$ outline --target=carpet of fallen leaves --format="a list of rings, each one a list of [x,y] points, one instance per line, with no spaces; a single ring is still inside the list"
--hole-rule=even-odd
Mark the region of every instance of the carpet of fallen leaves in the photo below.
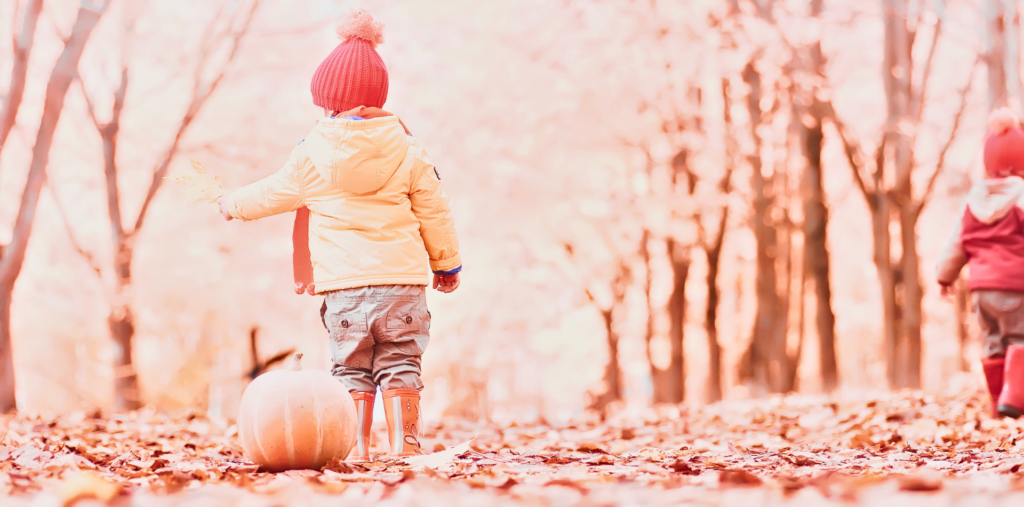
[[[3,418],[0,453],[0,504],[33,506],[86,505],[235,505],[258,506],[299,505],[582,505],[740,505],[744,507],[816,505],[1024,505],[1024,422],[988,417],[986,402],[976,393],[945,397],[907,392],[854,400],[796,396],[717,404],[691,411],[672,409],[569,424],[504,425],[447,421],[428,427],[422,441],[431,454],[403,461],[380,458],[363,466],[335,462],[320,471],[293,471],[276,474],[261,471],[242,455],[234,427],[195,416],[168,417],[145,410],[126,414],[73,414],[53,419],[20,415]],[[378,427],[373,449],[386,452],[385,431]]]

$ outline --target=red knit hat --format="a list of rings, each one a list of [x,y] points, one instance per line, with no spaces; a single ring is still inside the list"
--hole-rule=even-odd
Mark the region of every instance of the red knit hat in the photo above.
[[[314,104],[332,111],[342,112],[361,106],[382,108],[386,100],[388,89],[388,73],[383,61],[375,49],[378,44],[383,43],[383,24],[375,21],[366,10],[353,10],[337,29],[337,35],[343,40],[320,65],[313,76],[311,87]]]
[[[1001,177],[1013,174],[1024,176],[1024,132],[1021,128],[1020,121],[1010,108],[1004,107],[993,112],[989,119],[989,130],[986,135],[984,149],[984,163],[987,175],[991,177]]]

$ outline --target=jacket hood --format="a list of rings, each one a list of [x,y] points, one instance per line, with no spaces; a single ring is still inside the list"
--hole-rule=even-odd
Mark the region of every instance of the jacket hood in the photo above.
[[[365,194],[377,191],[392,177],[406,156],[409,144],[405,131],[397,117],[390,116],[366,120],[332,119],[321,119],[304,141],[308,155],[321,177],[333,186],[342,190],[358,194]]]
[[[967,206],[972,215],[983,224],[990,225],[1001,220],[1016,206],[1021,205],[1021,200],[1024,195],[1024,179],[1016,175],[1004,178],[989,178],[973,186],[967,197]]]

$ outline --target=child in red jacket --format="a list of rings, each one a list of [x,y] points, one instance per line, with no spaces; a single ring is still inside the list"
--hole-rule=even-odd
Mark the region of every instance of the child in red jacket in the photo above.
[[[952,286],[965,263],[969,266],[969,285],[980,326],[983,332],[983,367],[995,414],[1017,418],[1024,413],[1024,282],[1024,149],[1024,132],[1017,117],[1007,107],[993,112],[985,140],[984,155],[986,179],[978,183],[970,190],[962,217],[938,263],[938,279],[944,296],[952,293]]]

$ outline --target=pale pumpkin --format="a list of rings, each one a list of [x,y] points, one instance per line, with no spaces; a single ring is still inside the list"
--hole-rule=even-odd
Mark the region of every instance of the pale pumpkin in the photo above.
[[[357,430],[355,405],[351,396],[341,383],[325,371],[315,370],[303,370],[300,362],[302,354],[296,352],[288,369],[272,371],[262,374],[249,384],[242,396],[237,421],[238,431],[244,451],[253,462],[270,471],[282,471],[292,469],[320,469],[333,458],[344,460],[354,446]]]

